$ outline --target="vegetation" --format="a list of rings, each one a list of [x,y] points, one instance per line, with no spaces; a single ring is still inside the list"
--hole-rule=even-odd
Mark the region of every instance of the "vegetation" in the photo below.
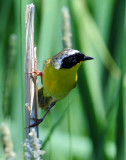
[[[24,95],[24,79],[25,35],[25,13],[26,5],[30,3],[35,3],[35,46],[37,46],[38,69],[42,70],[45,60],[51,57],[63,49],[62,38],[62,7],[67,6],[69,9],[71,17],[72,39],[72,48],[79,50],[89,56],[94,57],[94,60],[86,63],[81,66],[78,73],[78,83],[76,88],[65,98],[56,104],[53,110],[48,115],[44,121],[39,127],[39,136],[42,141],[42,150],[46,152],[42,159],[47,160],[52,160],[56,159],[65,160],[125,160],[126,158],[126,74],[126,65],[125,61],[126,57],[126,44],[126,25],[125,0],[99,0],[95,1],[89,0],[16,0],[1,0],[0,13],[0,18],[1,22],[0,27],[0,97],[0,123],[6,123],[9,127],[16,155],[16,159],[24,160],[24,149],[23,145],[24,141]],[[0,139],[0,159],[4,159],[4,153],[2,143]],[[45,113],[40,110],[39,118]],[[39,78],[38,80],[39,86],[41,85]]]

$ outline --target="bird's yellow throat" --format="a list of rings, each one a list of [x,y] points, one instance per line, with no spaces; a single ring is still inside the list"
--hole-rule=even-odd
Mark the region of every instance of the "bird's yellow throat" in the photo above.
[[[50,96],[53,97],[54,100],[58,100],[61,99],[66,96],[69,92],[71,90],[76,86],[77,78],[77,71],[82,62],[79,63],[73,67],[69,69],[56,69],[51,65],[50,60],[48,60],[45,62],[45,66],[43,72],[43,80],[44,92],[44,96],[46,97]]]

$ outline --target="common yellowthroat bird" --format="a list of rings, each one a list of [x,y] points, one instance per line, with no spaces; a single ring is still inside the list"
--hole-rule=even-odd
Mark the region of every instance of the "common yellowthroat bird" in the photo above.
[[[72,49],[67,49],[60,52],[53,57],[45,61],[45,63],[43,73],[38,71],[39,70],[36,71],[37,75],[41,75],[41,80],[43,85],[38,89],[38,100],[40,108],[43,109],[47,108],[47,110],[43,118],[37,120],[35,124],[34,124],[29,127],[33,127],[39,124],[43,121],[50,109],[54,106],[56,102],[62,99],[69,94],[69,93],[72,89],[76,87],[77,79],[77,71],[80,66],[84,61],[94,59],[91,57],[89,57],[80,52],[80,51]]]

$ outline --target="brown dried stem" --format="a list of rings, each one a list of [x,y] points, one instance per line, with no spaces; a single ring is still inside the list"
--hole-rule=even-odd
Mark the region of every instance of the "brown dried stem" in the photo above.
[[[32,4],[26,6],[26,30],[25,51],[25,87],[25,127],[27,127],[36,122],[31,118],[37,119],[38,117],[38,100],[37,83],[37,78],[35,74],[29,74],[30,72],[34,72],[35,69],[37,69],[37,63],[36,52],[36,48],[34,48],[34,5]],[[29,138],[30,128],[26,128],[25,131],[25,139],[27,139]],[[36,126],[35,128],[34,126],[37,135],[38,137],[38,126]]]

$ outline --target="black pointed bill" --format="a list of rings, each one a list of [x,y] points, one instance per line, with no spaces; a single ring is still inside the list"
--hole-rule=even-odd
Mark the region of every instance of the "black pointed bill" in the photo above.
[[[91,60],[95,58],[93,58],[88,56],[84,56],[84,60]]]
[[[94,58],[86,56],[82,53],[80,52],[76,52],[78,53],[75,53],[71,55],[69,55],[63,58],[61,64],[60,69],[64,68],[68,68],[66,69],[71,68],[76,65],[76,64],[81,62],[82,61],[90,60]]]

